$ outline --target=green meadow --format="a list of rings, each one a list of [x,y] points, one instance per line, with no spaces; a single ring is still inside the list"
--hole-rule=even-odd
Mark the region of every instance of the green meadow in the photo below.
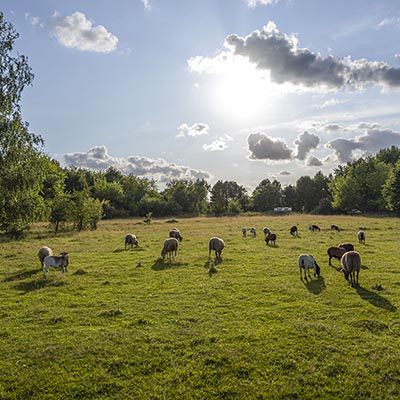
[[[139,219],[101,221],[96,231],[61,233],[55,236],[47,225],[36,224],[23,240],[17,241],[0,240],[0,399],[365,399],[400,399],[400,281],[399,242],[400,220],[396,218],[293,215],[285,216],[249,216],[214,218],[160,219],[148,224]],[[351,287],[340,272],[340,262],[334,259],[328,267],[327,247],[350,241],[360,253],[363,265],[359,278],[359,286]],[[49,245],[56,254],[66,250],[71,258],[67,274],[51,269],[44,280],[37,254],[38,248]],[[183,236],[176,259],[161,261],[160,256],[163,241],[172,227],[178,227]],[[313,254],[321,268],[321,276],[304,281],[300,279],[297,257],[303,253]],[[208,258],[208,241],[211,236],[220,236],[225,242],[222,258],[211,274]],[[267,225],[277,236],[276,246],[266,246],[262,230]],[[137,234],[139,248],[124,250],[125,233]],[[256,238],[241,236],[242,227],[258,229]],[[366,231],[366,245],[358,244],[356,234],[361,227]],[[299,237],[291,237],[288,230],[293,224],[299,227]],[[309,232],[309,224],[319,224],[322,232]],[[330,224],[340,225],[342,232],[330,232]]]

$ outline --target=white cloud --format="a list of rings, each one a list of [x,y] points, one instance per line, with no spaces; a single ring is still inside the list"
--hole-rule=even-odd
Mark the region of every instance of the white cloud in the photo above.
[[[317,147],[320,141],[320,138],[316,135],[307,131],[305,131],[297,137],[297,138],[294,142],[294,143],[297,147],[297,153],[296,158],[301,159],[299,160],[304,160],[309,152],[313,149]]]
[[[349,57],[340,58],[329,55],[325,57],[320,54],[298,46],[298,36],[285,34],[280,32],[274,22],[270,21],[261,30],[257,30],[244,37],[234,34],[227,36],[224,45],[226,49],[212,58],[198,56],[190,58],[188,62],[189,68],[193,71],[201,73],[221,73],[240,56],[246,59],[260,71],[268,73],[271,81],[279,85],[289,84],[301,89],[324,91],[335,90],[345,87],[353,89],[360,89],[370,85],[376,85],[395,88],[400,87],[400,69],[392,67],[384,62],[370,61],[365,59],[353,60]]]
[[[175,136],[180,138],[190,136],[194,137],[203,135],[207,135],[209,132],[209,127],[207,124],[203,123],[194,123],[193,125],[189,126],[188,124],[184,123],[178,127],[178,134]]]
[[[131,174],[145,178],[154,179],[162,184],[172,179],[188,179],[192,180],[199,179],[210,179],[211,175],[207,171],[196,170],[189,167],[167,162],[166,160],[159,158],[154,159],[146,157],[135,156],[131,156],[127,158],[118,158],[109,155],[106,146],[96,146],[85,152],[66,153],[63,157],[66,165],[81,168],[86,168],[94,170],[105,170],[110,167],[113,167],[125,174]]]
[[[142,0],[143,5],[146,10],[151,11],[151,5],[150,0]]]
[[[388,26],[400,24],[400,18],[398,17],[392,17],[390,18],[386,18],[379,22],[378,26],[377,24],[377,29],[381,29]]]
[[[346,101],[342,100],[340,100],[332,98],[324,102],[320,107],[322,109],[329,107],[332,107],[337,105],[346,103]]]
[[[42,28],[44,28],[44,24],[41,22],[39,17],[32,16],[28,13],[25,13],[25,19],[33,26],[38,26]]]
[[[222,151],[228,148],[227,142],[235,140],[230,136],[226,134],[222,136],[221,136],[216,140],[215,140],[210,144],[206,144],[202,146],[203,150],[208,151]]]
[[[268,5],[278,0],[246,0],[247,5],[251,8],[254,8],[258,6],[259,5]]]
[[[59,43],[69,48],[75,48],[84,51],[88,51],[106,53],[116,50],[119,39],[107,30],[104,26],[100,25],[94,26],[92,22],[88,20],[82,12],[77,11],[71,15],[63,18],[57,13],[53,14],[54,22],[51,32]]]

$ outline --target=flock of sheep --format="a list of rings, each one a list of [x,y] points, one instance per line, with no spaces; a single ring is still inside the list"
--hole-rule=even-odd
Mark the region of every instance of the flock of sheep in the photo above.
[[[351,285],[358,284],[358,278],[361,267],[361,258],[359,253],[354,250],[354,246],[350,243],[344,243],[334,247],[330,247],[327,251],[329,258],[328,264],[331,265],[331,259],[335,258],[341,261],[341,268],[340,272],[343,272],[345,278]],[[63,271],[67,272],[68,262],[68,253],[63,252],[58,256],[54,256],[51,248],[44,246],[38,250],[38,256],[43,269],[43,273],[45,278],[50,267],[59,268]],[[177,255],[179,244],[184,238],[178,228],[172,228],[169,233],[169,237],[164,241],[160,256],[164,259],[178,256]],[[308,254],[301,254],[298,258],[298,265],[300,269],[300,278],[303,279],[302,272],[304,272],[304,279],[307,280],[307,273],[311,279],[310,269],[313,269],[315,277],[320,275],[320,268],[313,256]],[[211,252],[215,251],[215,258],[220,260],[222,251],[225,245],[224,241],[217,237],[212,237],[209,241],[209,260],[211,257]],[[271,231],[267,226],[262,229],[265,237],[265,241],[267,245],[271,244],[276,245],[277,235]],[[125,238],[125,250],[130,249],[139,245],[137,237],[133,234],[127,234]],[[253,227],[249,229],[242,227],[242,236],[246,238],[248,230],[251,237],[256,237],[256,229]],[[365,244],[365,232],[361,229],[357,235],[359,243]],[[289,233],[293,236],[298,236],[298,231],[297,226],[292,226]],[[315,232],[321,229],[316,225],[310,225],[309,230]],[[340,231],[339,227],[335,225],[331,225],[331,231]]]

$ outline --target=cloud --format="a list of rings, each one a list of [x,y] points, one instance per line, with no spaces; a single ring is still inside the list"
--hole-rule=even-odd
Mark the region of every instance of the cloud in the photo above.
[[[154,159],[145,157],[135,156],[131,156],[127,158],[117,158],[109,155],[106,146],[95,146],[88,151],[83,153],[79,152],[65,154],[63,157],[66,165],[80,168],[84,168],[103,171],[112,166],[125,174],[132,174],[144,178],[154,179],[162,184],[172,179],[188,179],[192,180],[199,179],[210,179],[211,175],[205,171],[197,170],[184,166],[178,165],[174,163],[170,163],[163,159],[159,158]]]
[[[346,101],[342,100],[340,100],[332,98],[332,99],[326,101],[319,107],[322,109],[329,107],[332,107],[337,105],[346,103]]]
[[[253,133],[248,136],[248,148],[250,152],[249,158],[257,160],[287,160],[292,158],[292,150],[289,149],[286,143],[279,139],[274,139],[264,134],[260,133]]]
[[[84,14],[78,11],[71,15],[63,18],[57,13],[53,13],[54,23],[51,29],[51,32],[59,43],[69,48],[75,48],[82,51],[88,51],[104,53],[108,53],[116,50],[119,39],[111,33],[102,25],[93,26],[92,22],[88,20]]]
[[[313,156],[309,156],[306,163],[307,166],[322,166],[323,164],[320,160]]]
[[[44,28],[44,24],[41,22],[39,17],[32,16],[28,13],[25,13],[25,20],[29,22],[32,26],[38,26],[42,28]]]
[[[392,17],[390,18],[386,18],[379,22],[379,23],[377,26],[377,28],[378,30],[388,26],[400,24],[400,18],[398,17]]]
[[[268,5],[278,0],[246,0],[247,5],[251,8],[254,8],[258,6],[259,5]]]
[[[294,143],[297,147],[297,153],[296,157],[300,160],[304,160],[309,152],[313,149],[317,147],[320,141],[320,139],[317,135],[310,133],[307,131],[305,131],[297,137],[297,138],[294,142]]]
[[[335,139],[326,144],[325,147],[332,150],[337,159],[341,163],[345,163],[353,160],[353,150],[361,150],[370,154],[374,154],[380,150],[380,149],[389,147],[393,145],[400,146],[400,133],[389,129],[369,129],[362,135],[357,136],[353,139],[345,139],[341,138]]]
[[[261,30],[257,30],[244,37],[234,34],[227,36],[224,45],[227,50],[221,51],[215,58],[210,58],[198,56],[188,60],[189,68],[197,72],[215,73],[224,69],[220,64],[232,62],[232,58],[240,56],[245,58],[259,70],[265,73],[268,72],[271,81],[278,84],[289,84],[302,88],[321,90],[335,90],[345,87],[353,89],[361,89],[369,85],[377,85],[393,88],[400,87],[400,69],[392,67],[384,62],[370,61],[363,59],[353,60],[349,57],[340,58],[330,55],[325,57],[320,54],[298,46],[298,38],[294,35],[289,35],[280,32],[274,22],[270,21]]]
[[[142,0],[142,2],[144,7],[147,11],[151,11],[151,7],[150,0]]]
[[[291,175],[291,172],[285,170],[280,172],[279,171],[279,175],[286,176]]]
[[[224,135],[222,136],[221,136],[210,144],[206,144],[202,146],[203,150],[208,151],[222,151],[228,148],[227,142],[235,140],[233,138],[228,135]]]
[[[175,137],[181,137],[192,136],[194,137],[203,135],[207,135],[209,132],[209,127],[207,124],[203,123],[195,123],[191,126],[185,123],[182,123],[178,128],[178,133]]]

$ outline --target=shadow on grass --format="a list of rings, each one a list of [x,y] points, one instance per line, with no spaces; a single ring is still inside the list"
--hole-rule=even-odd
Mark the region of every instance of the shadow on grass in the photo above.
[[[141,251],[145,251],[145,249],[141,247],[135,247],[137,248],[127,249],[122,248],[118,248],[112,251],[115,253],[118,253],[132,251],[138,252]]]
[[[189,264],[185,263],[177,262],[172,259],[168,259],[162,260],[164,259],[160,258],[156,260],[156,262],[152,265],[151,269],[155,271],[160,271],[169,269],[174,268],[186,266]]]
[[[55,281],[43,278],[34,280],[31,281],[18,283],[18,284],[13,287],[18,290],[23,291],[26,293],[42,289],[46,287],[58,287],[66,285],[66,282],[62,281]]]
[[[376,307],[382,308],[389,311],[393,312],[397,311],[397,309],[390,301],[374,292],[370,291],[369,290],[358,285],[356,285],[355,288],[358,294],[363,300],[367,301]]]
[[[306,280],[302,279],[302,281],[306,288],[312,293],[316,295],[320,294],[322,291],[326,289],[326,285],[323,276],[319,275],[317,279]]]
[[[29,278],[38,273],[42,271],[41,267],[40,269],[28,270],[24,269],[16,272],[7,276],[7,277],[3,279],[3,282],[10,282],[14,281],[23,280],[27,278]]]

